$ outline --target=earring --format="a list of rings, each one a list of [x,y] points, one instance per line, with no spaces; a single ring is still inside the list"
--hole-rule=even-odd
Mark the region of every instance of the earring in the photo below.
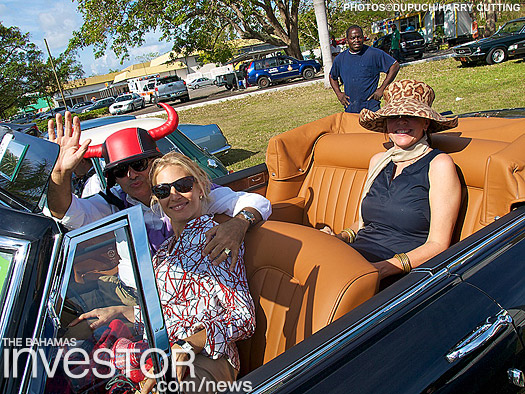
[[[201,201],[203,199],[203,195],[200,195],[199,198]]]

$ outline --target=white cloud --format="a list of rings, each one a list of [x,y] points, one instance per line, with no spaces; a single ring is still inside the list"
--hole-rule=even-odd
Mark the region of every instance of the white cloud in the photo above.
[[[44,11],[38,14],[39,25],[45,39],[46,38],[51,49],[57,49],[61,52],[66,48],[73,31],[81,26],[81,22],[74,5],[69,1],[61,1],[53,4]]]
[[[6,26],[18,26],[22,32],[29,32],[31,41],[38,45],[41,50],[46,53],[43,39],[46,38],[53,55],[56,56],[65,50],[74,30],[79,29],[83,22],[81,17],[76,8],[77,3],[70,0],[23,0],[0,0],[0,20]],[[154,52],[163,54],[171,50],[172,44],[168,42],[160,41],[161,34],[157,32],[148,32],[145,37],[145,43],[141,47],[128,47],[130,58],[121,65],[111,49],[107,49],[106,54],[98,59],[94,59],[93,48],[89,47],[81,51],[79,60],[82,65],[86,75],[107,73],[109,69],[122,69],[128,66],[139,62],[137,57]]]

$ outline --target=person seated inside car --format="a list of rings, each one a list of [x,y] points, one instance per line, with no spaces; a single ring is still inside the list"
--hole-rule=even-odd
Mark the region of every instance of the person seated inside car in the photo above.
[[[361,199],[359,221],[336,235],[327,225],[322,231],[331,234],[348,243],[378,268],[381,279],[395,274],[406,273],[446,249],[450,244],[460,205],[461,187],[454,163],[451,157],[431,146],[431,134],[456,127],[458,120],[443,117],[431,108],[435,95],[433,89],[425,83],[412,80],[400,80],[389,85],[383,94],[387,105],[376,112],[364,109],[360,112],[359,123],[368,130],[385,133],[393,146],[385,152],[378,153],[371,158],[367,177]]]
[[[231,264],[231,251],[227,251],[228,259],[217,265],[203,253],[206,243],[206,232],[216,225],[211,216],[207,215],[204,206],[208,201],[211,183],[202,169],[187,157],[173,151],[153,163],[150,175],[152,186],[152,209],[159,210],[169,218],[174,235],[162,243],[153,258],[154,269],[170,342],[174,349],[191,349],[195,354],[195,376],[189,376],[185,366],[177,365],[177,376],[179,380],[194,381],[197,389],[203,379],[210,381],[234,381],[239,371],[239,357],[235,341],[250,337],[255,329],[255,313],[253,301],[249,292],[243,260],[244,246],[239,247],[237,264]],[[97,318],[97,326],[124,317],[140,327],[141,321],[140,307],[115,306],[82,314],[71,325],[75,325],[86,319]],[[117,339],[113,347],[115,355],[122,349],[148,350],[143,341],[133,343],[128,337]],[[141,392],[151,392],[156,382],[149,378],[144,384]],[[186,353],[177,353],[178,362],[187,361],[190,356]],[[124,366],[117,354],[114,361],[117,366]],[[145,376],[137,372],[136,383]],[[131,365],[137,370],[138,365]]]
[[[107,138],[103,144],[88,147],[91,141],[87,140],[80,144],[81,131],[79,119],[66,112],[64,123],[61,115],[56,116],[57,126],[56,131],[52,119],[48,124],[49,140],[60,145],[60,153],[52,172],[48,188],[46,214],[57,219],[68,229],[75,229],[132,206],[140,206],[143,212],[148,238],[150,250],[153,254],[161,243],[171,236],[171,230],[158,214],[150,210],[151,188],[148,178],[149,172],[154,159],[162,155],[155,142],[177,129],[179,116],[172,107],[163,103],[159,103],[167,111],[168,120],[161,126],[148,130],[140,128],[128,128],[117,131]],[[248,229],[261,220],[266,220],[271,213],[271,204],[267,199],[257,193],[235,192],[229,188],[215,185],[210,193],[210,202],[205,207],[209,214],[226,214],[232,218],[210,229],[205,253],[218,264],[227,259],[226,250],[230,250],[234,261],[240,245]],[[72,173],[82,160],[101,156],[106,164],[104,170],[107,186],[105,191],[86,198],[79,198],[71,193],[71,179]],[[119,277],[128,285],[133,286],[133,273],[119,268]]]

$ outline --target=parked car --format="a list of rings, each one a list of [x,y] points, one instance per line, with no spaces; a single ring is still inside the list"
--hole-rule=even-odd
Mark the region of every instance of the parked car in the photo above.
[[[10,122],[16,123],[19,124],[23,124],[28,123],[35,119],[35,114],[31,113],[22,113],[24,114],[19,114],[15,115],[10,118]]]
[[[247,71],[247,80],[250,85],[257,85],[261,88],[266,88],[271,84],[286,80],[297,78],[303,78],[307,80],[314,78],[315,74],[321,70],[321,66],[316,60],[299,60],[288,56],[281,55],[273,57],[270,57],[252,61],[248,66]]]
[[[109,98],[105,98],[97,100],[96,102],[91,104],[92,105],[88,107],[84,109],[83,109],[82,113],[85,113],[94,110],[102,108],[106,108],[110,106],[114,103],[115,103],[115,98],[111,97],[107,97]]]
[[[274,137],[269,146],[269,162],[214,180],[218,183],[265,194],[273,204],[275,218],[253,228],[246,234],[244,263],[256,311],[256,332],[252,338],[238,343],[242,377],[232,392],[269,393],[501,393],[523,393],[525,358],[525,260],[525,214],[522,157],[525,130],[521,119],[460,118],[457,129],[434,134],[433,143],[453,157],[462,179],[465,198],[451,247],[399,279],[378,283],[377,270],[344,243],[313,228],[319,221],[354,222],[358,199],[347,197],[359,195],[370,156],[383,146],[384,136],[359,128],[356,114],[338,113]],[[108,328],[95,332],[86,324],[76,330],[68,325],[74,318],[96,306],[119,305],[130,297],[141,306],[144,331],[151,346],[170,354],[169,342],[159,301],[140,206],[124,210],[82,228],[67,233],[53,220],[40,215],[48,179],[58,154],[58,145],[19,133],[0,132],[4,153],[17,161],[16,171],[8,171],[2,158],[0,168],[9,178],[0,175],[0,265],[6,274],[0,282],[2,307],[0,353],[0,392],[51,393],[111,388],[111,376],[90,375],[67,376],[67,351],[93,350],[92,334],[106,342]],[[136,284],[116,297],[111,278],[123,268],[134,273]],[[112,323],[123,334],[128,332],[118,317]],[[158,351],[151,354],[159,372],[161,361]],[[327,191],[337,191],[335,201],[325,200]],[[170,378],[160,372],[158,381]],[[14,349],[20,351],[14,364]]]
[[[90,101],[88,102],[81,102],[77,103],[70,108],[70,112],[73,113],[77,113],[75,114],[82,113],[87,108],[92,106],[93,104],[94,103]]]
[[[155,79],[155,91],[153,99],[154,102],[165,101],[176,99],[180,99],[180,101],[184,103],[189,101],[189,93],[185,82],[179,77],[175,75]]]
[[[405,32],[400,32],[400,52],[403,59],[411,58],[416,59],[420,59],[423,57],[425,49],[425,44],[423,36],[419,32],[413,31],[409,31]],[[379,38],[373,45],[373,46],[382,50],[387,53],[391,54],[391,45],[392,33],[387,35]]]
[[[178,130],[180,131],[203,149],[215,156],[220,156],[228,153],[231,147],[219,126],[216,124],[201,125],[191,124],[179,124]]]
[[[129,93],[120,95],[116,98],[114,103],[109,106],[109,112],[113,115],[134,111],[139,108],[145,108],[145,103],[144,98],[135,93]]]
[[[196,79],[195,79],[188,83],[186,87],[193,89],[193,90],[197,89],[201,87],[208,86],[216,84],[215,80],[210,79],[206,77],[201,77]]]
[[[454,58],[463,65],[466,66],[476,63],[484,62],[489,65],[501,63],[507,60],[509,55],[509,46],[518,42],[525,40],[525,16],[506,23],[492,36],[453,47],[454,54]]]
[[[513,44],[509,46],[508,51],[509,57],[517,57],[525,55],[525,40],[524,40]]]
[[[181,132],[180,127],[176,131],[156,142],[160,151],[165,154],[170,151],[174,150],[191,158],[201,166],[210,177],[212,179],[226,175],[228,171],[221,161],[209,153],[208,149],[203,149]],[[138,127],[149,130],[162,124],[166,120],[159,118],[151,118],[129,119],[131,115],[121,115],[117,117],[105,117],[88,120],[81,122],[82,137],[81,141],[88,139],[92,140],[91,144],[100,144],[111,134],[121,129]],[[214,136],[208,126],[191,125],[195,129],[191,134],[198,136],[203,140],[207,139],[209,141],[213,137],[219,139],[217,135]],[[106,185],[101,171],[105,165],[102,159],[94,159],[95,168],[99,169],[99,176],[104,185]],[[202,131],[198,130],[202,127]]]
[[[218,157],[224,155],[229,151],[231,147],[219,126],[215,124],[204,125],[188,124],[179,124],[178,130],[188,138],[202,150],[214,156]],[[84,131],[90,129],[107,125],[136,119],[135,115],[117,115],[109,117],[103,117],[87,120],[81,122],[81,129]],[[222,176],[228,173],[220,164],[221,170],[216,174],[210,174],[211,177]]]
[[[50,119],[55,117],[57,113],[60,113],[63,117],[64,113],[65,115],[66,107],[62,106],[60,106],[41,114],[38,116],[38,120],[45,120]]]
[[[42,136],[41,135],[41,133],[35,123],[18,124],[14,123],[6,122],[0,122],[0,126],[7,127],[10,129],[30,135],[38,137]]]

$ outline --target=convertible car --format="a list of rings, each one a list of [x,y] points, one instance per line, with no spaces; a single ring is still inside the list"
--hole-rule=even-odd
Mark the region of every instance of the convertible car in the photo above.
[[[361,129],[354,114],[338,113],[271,138],[266,163],[213,181],[237,189],[265,194],[273,204],[272,218],[247,233],[245,261],[250,289],[256,306],[257,327],[253,338],[238,343],[241,359],[241,380],[230,391],[260,393],[372,393],[519,392],[524,390],[525,260],[525,158],[525,118],[461,117],[458,128],[432,136],[434,145],[453,156],[463,187],[463,204],[452,247],[401,278],[379,282],[377,270],[346,244],[316,229],[327,224],[338,231],[356,220],[358,199],[365,179],[370,155],[384,148],[384,135]],[[132,341],[145,335],[152,347],[171,354],[154,279],[141,210],[137,207],[125,210],[80,229],[66,232],[54,221],[40,214],[45,196],[45,188],[59,148],[43,139],[0,129],[0,274],[1,296],[0,391],[5,393],[106,392],[127,381],[117,373],[94,374],[93,350],[111,347],[120,337]],[[88,323],[69,325],[82,312],[109,305],[141,305],[143,327],[140,333],[119,319],[93,331]],[[152,353],[152,365],[160,372],[165,361],[160,352]],[[130,273],[134,281],[123,284],[116,279]],[[77,360],[72,376],[66,362]],[[170,376],[159,373],[159,380],[170,380]]]

